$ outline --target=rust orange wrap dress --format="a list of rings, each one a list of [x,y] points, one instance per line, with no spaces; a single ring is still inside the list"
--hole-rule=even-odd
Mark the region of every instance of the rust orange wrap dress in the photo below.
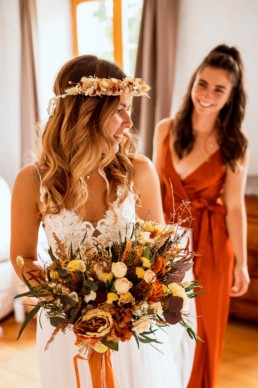
[[[172,185],[175,211],[178,209],[183,200],[191,201],[191,213],[193,217],[193,221],[191,225],[193,234],[193,250],[200,255],[195,258],[194,269],[194,276],[206,292],[195,299],[197,312],[197,334],[204,342],[198,341],[197,343],[192,373],[188,388],[213,388],[215,383],[222,351],[223,341],[228,315],[234,260],[233,250],[229,239],[225,220],[226,210],[220,198],[225,178],[225,171],[220,150],[215,151],[208,160],[203,163],[194,171],[184,179],[180,178],[174,168],[169,147],[169,134],[163,143],[163,162],[161,172],[161,182],[163,201],[163,206],[166,223],[170,220],[173,212]]]

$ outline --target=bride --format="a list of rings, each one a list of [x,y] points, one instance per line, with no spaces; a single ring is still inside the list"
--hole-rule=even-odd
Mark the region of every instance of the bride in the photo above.
[[[37,246],[39,226],[42,222],[50,247],[55,251],[54,232],[61,241],[76,248],[87,231],[87,242],[91,243],[93,237],[97,237],[105,244],[119,239],[119,233],[128,234],[128,224],[134,222],[136,215],[141,218],[164,222],[160,195],[159,182],[153,166],[147,158],[138,156],[133,153],[131,129],[132,123],[129,113],[133,97],[146,94],[148,87],[140,80],[127,78],[120,68],[109,62],[90,55],[83,55],[70,60],[59,71],[54,84],[55,97],[51,100],[50,115],[45,127],[39,152],[36,163],[24,167],[17,176],[13,192],[12,205],[12,226],[11,253],[13,265],[20,277],[20,269],[16,263],[16,258],[19,254],[25,258],[25,273],[31,270],[43,271],[37,264]],[[157,350],[148,345],[144,345],[138,349],[134,340],[119,345],[119,352],[113,352],[112,361],[117,386],[121,388],[181,388],[181,383],[175,365],[173,351],[167,334],[159,329],[159,339],[162,343]],[[77,388],[73,362],[73,358],[77,353],[74,333],[68,330],[64,333],[59,333],[45,352],[44,347],[51,336],[53,329],[43,312],[40,316],[37,332],[37,341],[41,386],[47,388]],[[92,384],[87,360],[79,360],[79,372],[81,387],[90,388]]]

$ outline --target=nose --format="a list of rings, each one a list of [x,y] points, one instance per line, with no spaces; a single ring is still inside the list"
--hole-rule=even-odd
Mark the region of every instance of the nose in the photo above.
[[[128,112],[125,112],[124,122],[123,123],[123,127],[126,128],[130,129],[133,125],[133,123],[130,116]]]
[[[210,89],[208,88],[206,88],[203,92],[203,97],[205,100],[209,100],[212,96],[212,93]]]

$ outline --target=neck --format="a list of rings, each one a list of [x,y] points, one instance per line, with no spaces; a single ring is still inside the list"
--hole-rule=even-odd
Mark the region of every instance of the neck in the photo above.
[[[212,117],[202,116],[204,115],[199,115],[195,112],[193,112],[192,117],[192,126],[194,131],[196,135],[208,135],[212,133],[215,129],[216,127],[216,123],[217,115]]]

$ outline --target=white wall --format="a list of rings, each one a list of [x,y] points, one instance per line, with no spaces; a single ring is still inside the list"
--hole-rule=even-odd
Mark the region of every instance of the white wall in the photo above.
[[[22,158],[20,146],[20,76],[21,69],[20,58],[21,43],[20,38],[20,27],[19,0],[0,0],[0,24],[1,28],[0,39],[1,54],[0,67],[0,174],[8,183],[12,189],[15,177],[22,164]],[[55,76],[61,65],[72,57],[71,10],[71,5],[70,0],[36,0],[38,28],[37,67],[37,72],[39,87],[40,113],[43,120],[47,118],[46,108],[48,104],[48,100],[53,96],[52,87]]]
[[[8,183],[11,187],[15,175],[20,166],[20,82],[20,37],[19,0],[9,0],[11,1],[0,0],[0,24],[1,28],[0,39],[1,54],[0,67],[0,174]]]
[[[53,88],[54,79],[60,67],[68,60],[72,58],[72,37],[71,14],[71,0],[36,0],[38,25],[39,61],[39,87],[40,109],[41,119],[45,120],[48,116],[46,111],[49,99],[53,97],[52,86]]]
[[[250,163],[248,173],[254,175],[258,175],[258,132],[256,128],[258,124],[258,0],[180,0],[180,16],[177,46],[176,72],[172,108],[172,114],[174,115],[179,106],[184,95],[191,75],[207,53],[215,46],[222,43],[237,47],[241,52],[245,68],[245,82],[248,99],[246,113],[243,128],[249,139]]]

